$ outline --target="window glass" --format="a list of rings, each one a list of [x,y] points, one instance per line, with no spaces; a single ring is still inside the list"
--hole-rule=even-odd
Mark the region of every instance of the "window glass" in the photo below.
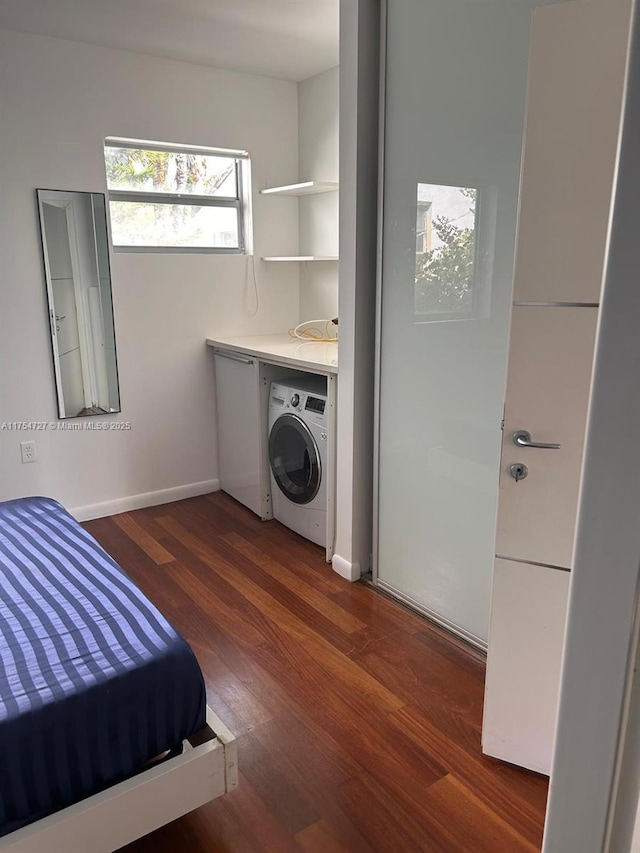
[[[239,247],[238,218],[235,208],[225,207],[221,208],[188,204],[160,204],[146,201],[110,201],[110,209],[113,240],[115,245],[174,247],[208,247],[233,249]]]
[[[182,151],[145,150],[136,148],[127,148],[105,145],[105,158],[108,190],[132,190],[151,192],[207,195],[233,198],[237,197],[236,158],[190,153]]]

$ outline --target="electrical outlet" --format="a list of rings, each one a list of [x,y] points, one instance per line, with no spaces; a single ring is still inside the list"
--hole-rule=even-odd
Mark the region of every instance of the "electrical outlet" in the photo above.
[[[22,463],[30,463],[36,460],[36,441],[22,441],[20,443]]]

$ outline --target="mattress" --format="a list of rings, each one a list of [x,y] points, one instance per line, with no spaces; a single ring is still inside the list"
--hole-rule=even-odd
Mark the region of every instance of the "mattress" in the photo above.
[[[206,698],[202,674],[190,647],[95,540],[53,499],[34,497],[0,503],[0,836],[92,794],[138,772],[148,761],[205,726]]]

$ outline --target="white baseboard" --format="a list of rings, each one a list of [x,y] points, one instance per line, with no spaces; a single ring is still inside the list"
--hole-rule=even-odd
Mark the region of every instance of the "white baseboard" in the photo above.
[[[217,491],[220,487],[218,479],[214,479],[155,491],[133,495],[104,502],[87,505],[70,509],[70,514],[78,521],[85,521],[147,507],[159,505]]]
[[[332,567],[335,572],[344,578],[350,581],[356,581],[360,579],[361,575],[360,566],[358,562],[351,562],[337,554],[334,554],[332,558]]]

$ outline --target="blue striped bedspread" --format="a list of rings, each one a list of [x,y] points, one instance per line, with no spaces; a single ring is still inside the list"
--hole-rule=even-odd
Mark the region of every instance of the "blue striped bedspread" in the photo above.
[[[96,541],[57,502],[49,498],[33,497],[0,503],[0,836],[109,786],[137,772],[149,760],[205,726],[206,697],[201,671],[190,647]]]

